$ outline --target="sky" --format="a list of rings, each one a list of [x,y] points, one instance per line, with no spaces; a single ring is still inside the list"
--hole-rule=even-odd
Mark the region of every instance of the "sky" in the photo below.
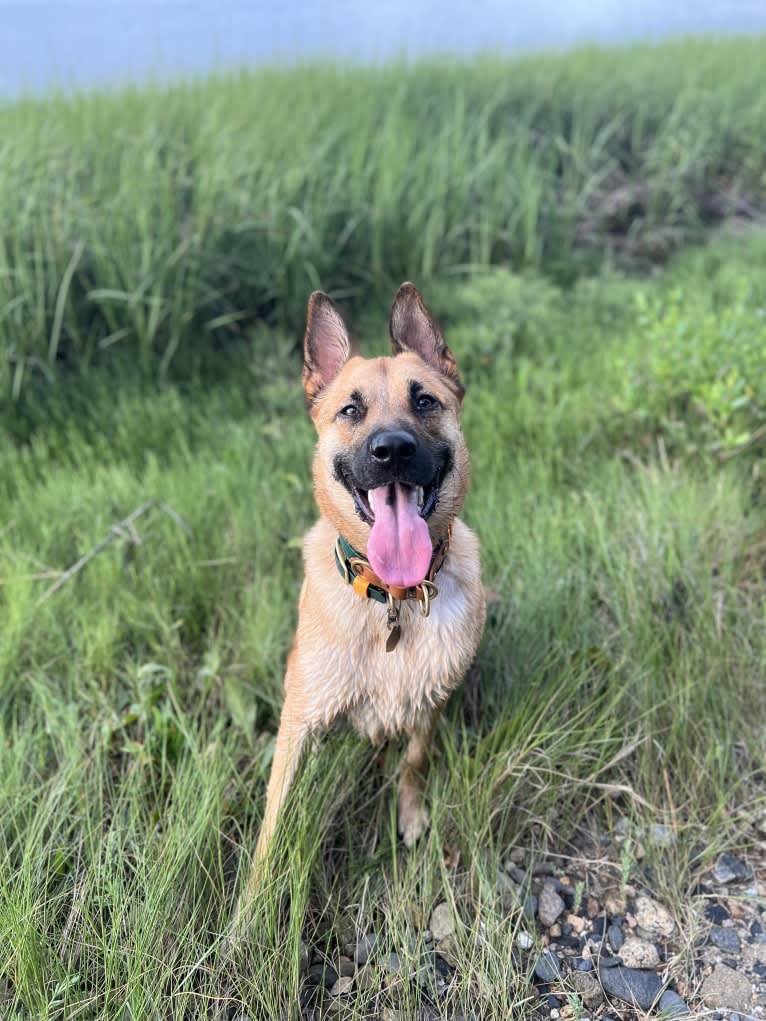
[[[5,0],[0,0],[0,94],[9,95],[53,87],[78,88],[202,72],[211,68],[297,60],[320,56],[375,62],[393,55],[413,57],[426,53],[514,52],[567,47],[583,42],[622,42],[696,33],[766,32],[766,0],[526,0],[327,0],[318,4],[297,0]]]

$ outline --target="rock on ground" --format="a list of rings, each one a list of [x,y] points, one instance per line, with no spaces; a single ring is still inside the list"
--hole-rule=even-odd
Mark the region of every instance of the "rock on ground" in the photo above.
[[[669,911],[658,902],[647,896],[639,896],[636,901],[635,917],[639,928],[643,930],[649,938],[669,938],[674,933],[675,923]]]
[[[341,977],[335,982],[330,991],[330,996],[335,997],[349,993],[353,985],[353,978],[345,976]]]
[[[635,1003],[645,1010],[650,1009],[659,995],[663,983],[657,974],[653,972],[621,967],[601,968],[599,974],[604,990],[609,994],[627,1003]]]
[[[714,867],[713,873],[713,877],[718,884],[725,885],[738,880],[745,881],[750,877],[751,873],[748,866],[731,853],[723,853],[719,857]]]
[[[705,1004],[715,1009],[725,1008],[749,1015],[752,997],[752,986],[748,978],[743,974],[721,963],[704,981],[701,990],[702,998]]]
[[[431,916],[429,928],[430,928],[434,941],[438,942],[455,933],[455,925],[450,908],[446,902],[441,902],[434,910]]]
[[[600,1005],[604,999],[604,994],[599,981],[593,972],[588,972],[576,970],[571,974],[571,980],[576,992],[580,994],[586,1006],[592,1009]]]
[[[555,955],[549,951],[545,951],[535,964],[534,973],[539,980],[546,983],[551,983],[561,978],[563,974],[562,964]]]
[[[658,1006],[659,1011],[669,1018],[679,1018],[688,1016],[690,1013],[688,1006],[679,994],[671,990],[666,990],[660,998]]]
[[[728,953],[739,954],[741,947],[739,936],[733,928],[725,928],[721,926],[714,925],[711,929],[710,934],[710,938],[713,944],[720,949]]]
[[[554,884],[547,882],[543,886],[542,890],[539,896],[538,909],[538,916],[542,925],[548,928],[554,924],[565,910],[565,905],[564,901],[557,891]]]
[[[619,952],[625,966],[630,968],[649,969],[657,967],[660,962],[658,950],[653,943],[634,936],[629,936],[624,942]]]

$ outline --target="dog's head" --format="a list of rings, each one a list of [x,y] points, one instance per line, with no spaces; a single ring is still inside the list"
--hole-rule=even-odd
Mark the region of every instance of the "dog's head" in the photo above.
[[[366,359],[360,357],[339,312],[327,294],[314,291],[309,301],[304,347],[303,385],[319,437],[314,462],[315,495],[321,512],[359,551],[365,551],[375,571],[387,584],[405,586],[419,585],[427,573],[434,543],[446,535],[449,524],[463,504],[469,477],[469,461],[459,422],[463,392],[454,358],[414,286],[405,282],[395,296],[389,323],[393,357]]]

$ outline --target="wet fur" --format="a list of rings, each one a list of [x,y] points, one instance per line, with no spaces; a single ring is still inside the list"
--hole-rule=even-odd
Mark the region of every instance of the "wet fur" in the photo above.
[[[285,698],[267,795],[267,806],[248,884],[240,900],[238,918],[254,902],[279,812],[309,738],[343,716],[375,744],[400,734],[409,738],[399,777],[399,828],[406,844],[411,846],[429,825],[423,795],[430,740],[443,704],[462,680],[476,652],[485,623],[485,598],[480,575],[479,542],[471,530],[458,519],[469,481],[469,459],[459,422],[463,392],[455,360],[413,286],[407,283],[398,292],[392,311],[390,327],[394,357],[367,359],[360,358],[337,310],[327,296],[315,292],[310,300],[305,343],[304,390],[319,437],[313,461],[314,492],[320,517],[304,538],[305,577],[300,595],[298,624],[285,675]],[[343,468],[364,454],[364,445],[376,428],[389,428],[392,423],[408,427],[445,471],[435,509],[427,521],[433,543],[451,531],[451,548],[437,579],[439,593],[425,619],[415,601],[401,603],[401,639],[392,654],[385,651],[386,609],[378,601],[361,599],[339,576],[333,553],[338,533],[364,552],[371,527],[357,514]],[[419,414],[414,405],[414,395],[423,391],[434,397],[441,406],[433,413]],[[339,412],[353,398],[365,408],[361,419],[349,421]]]

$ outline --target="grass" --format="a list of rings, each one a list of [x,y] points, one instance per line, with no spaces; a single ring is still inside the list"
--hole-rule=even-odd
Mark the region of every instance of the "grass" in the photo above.
[[[540,269],[566,283],[620,256],[653,264],[727,214],[757,216],[764,206],[766,103],[760,70],[766,59],[764,39],[702,41],[509,59],[487,57],[455,66],[437,62],[345,69],[322,66],[227,75],[170,87],[25,100],[0,108],[0,400],[19,402],[25,389],[124,355],[148,376],[181,376],[230,339],[250,336],[263,320],[296,330],[303,319],[305,293],[321,285],[361,310],[410,276],[422,283],[494,264]]]
[[[436,1015],[492,1018],[529,1013],[536,999],[515,937],[524,920],[503,902],[496,871],[513,847],[531,855],[586,855],[587,839],[627,819],[637,834],[660,822],[676,834],[672,848],[623,846],[615,881],[650,885],[693,933],[689,895],[699,871],[723,847],[747,851],[750,820],[763,808],[763,675],[766,659],[762,411],[757,400],[728,409],[736,420],[731,444],[723,421],[699,411],[718,399],[710,385],[735,366],[750,386],[749,339],[763,317],[763,238],[756,235],[688,254],[651,280],[606,274],[565,291],[540,278],[499,271],[425,291],[446,324],[469,388],[464,419],[475,471],[466,517],[481,535],[486,586],[497,593],[476,667],[445,715],[428,790],[433,827],[411,854],[397,841],[393,800],[396,748],[377,756],[350,733],[333,733],[306,765],[283,823],[277,863],[246,946],[233,960],[221,957],[223,930],[260,821],[301,572],[298,538],[314,516],[308,468],[313,438],[298,385],[299,362],[289,337],[266,331],[237,348],[216,382],[148,383],[128,371],[117,390],[107,369],[51,391],[23,441],[0,447],[0,987],[4,1016],[26,1018],[203,1018],[240,1010],[250,1017],[297,1018],[306,989],[301,946],[332,961],[347,940],[372,928],[403,963],[401,978],[375,972],[368,997],[350,998],[337,1017],[374,1017],[390,1002],[414,1018],[424,996],[414,978],[431,909],[445,898],[457,914],[458,981]],[[678,316],[706,327],[705,345],[720,356],[685,362],[672,354],[694,328],[678,330]],[[111,534],[114,541],[53,593],[59,574]],[[380,350],[386,308],[367,306],[368,338]],[[683,947],[671,963],[676,977],[690,966]],[[132,527],[109,530],[143,506]],[[736,306],[740,320],[729,330],[725,311]]]

